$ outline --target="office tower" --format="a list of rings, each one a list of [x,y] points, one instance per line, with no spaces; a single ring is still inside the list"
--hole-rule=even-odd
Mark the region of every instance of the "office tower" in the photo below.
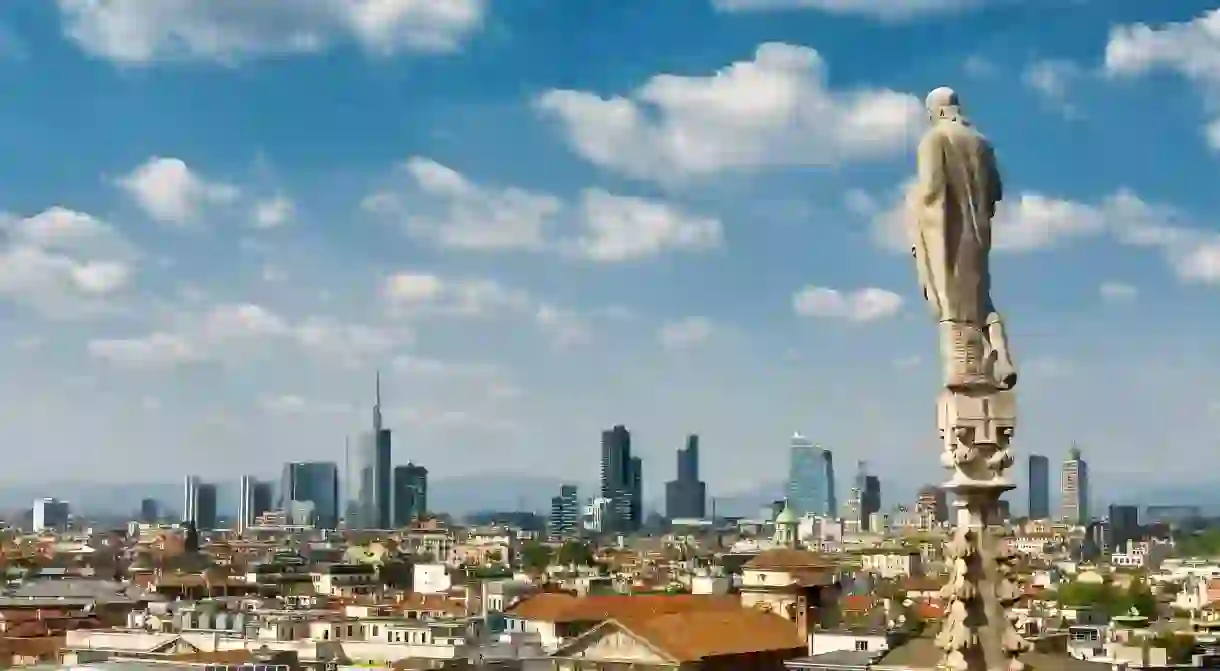
[[[1109,505],[1109,540],[1108,547],[1117,552],[1125,549],[1128,542],[1138,540],[1140,535],[1139,522],[1139,511],[1137,506],[1127,505]]]
[[[580,507],[576,485],[562,485],[558,496],[552,497],[549,524],[549,534],[552,540],[562,540],[576,537],[579,531]]]
[[[826,501],[825,480],[825,465],[821,456],[821,450],[800,433],[794,433],[791,439],[789,449],[789,476],[787,496],[788,506],[797,516],[809,514],[824,514]]]
[[[690,435],[687,439],[686,448],[677,450],[677,470],[676,479],[666,483],[666,516],[672,519],[703,519],[706,514],[706,484],[699,479],[699,440],[697,435]]]
[[[428,471],[425,467],[410,463],[393,468],[393,519],[395,527],[405,527],[423,518],[427,512],[427,489]]]
[[[878,476],[872,475],[866,475],[864,479],[864,484],[861,495],[861,514],[866,517],[881,511],[882,503],[880,482]]]
[[[632,456],[630,432],[621,424],[602,432],[601,455],[600,496],[610,501],[602,525],[605,531],[635,532],[642,525],[642,461]]]
[[[198,531],[215,529],[217,524],[217,487],[213,484],[205,483],[197,476],[187,476],[184,481],[184,490],[183,521],[193,523]]]
[[[259,480],[252,476],[243,476],[240,481],[239,496],[239,505],[237,525],[238,531],[243,531],[248,527],[254,525],[256,519],[271,509],[273,500],[273,483]]]
[[[365,436],[359,450],[357,471],[358,483],[358,528],[373,529],[390,529],[392,522],[391,495],[391,432],[383,426],[381,406],[380,379],[379,372],[376,379],[375,402],[373,410],[373,427],[371,433]]]
[[[195,477],[194,501],[191,509],[193,514],[188,520],[193,522],[197,531],[214,530],[217,526],[217,485],[210,483],[199,482]]]
[[[838,514],[838,504],[836,492],[836,483],[832,452],[828,449],[823,449],[821,454],[823,465],[823,482],[825,490],[825,505],[824,514],[829,517],[833,518],[837,518]]]
[[[62,531],[67,528],[70,516],[70,503],[53,498],[38,499],[33,502],[33,532],[38,533],[45,531]]]
[[[156,499],[146,498],[141,500],[140,509],[140,521],[149,524],[155,523],[159,520],[160,514],[159,505]]]
[[[198,488],[201,483],[200,477],[195,476],[186,476],[184,480],[184,499],[182,511],[182,518],[184,522],[194,522],[197,516],[198,496]]]
[[[1070,450],[1068,459],[1063,463],[1061,488],[1062,500],[1062,517],[1071,524],[1078,525],[1085,525],[1090,521],[1089,506],[1089,480],[1087,463],[1083,460],[1081,450],[1073,444]]]
[[[1050,505],[1050,474],[1049,459],[1042,455],[1033,454],[1028,457],[1027,467],[1028,487],[1028,516],[1032,519],[1047,519],[1051,518]]]
[[[998,518],[1003,521],[1011,520],[1011,509],[1009,501],[1002,498],[997,501],[997,508],[996,510]]]
[[[337,464],[333,462],[289,462],[284,465],[281,478],[279,507],[287,513],[293,510],[293,502],[312,503],[313,524],[320,528],[333,529],[338,527],[340,498],[339,493],[339,476]]]

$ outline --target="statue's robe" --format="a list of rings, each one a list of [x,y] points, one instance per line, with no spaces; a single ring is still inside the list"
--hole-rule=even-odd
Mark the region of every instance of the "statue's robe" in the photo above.
[[[912,241],[920,280],[931,307],[939,321],[970,324],[982,328],[994,310],[990,294],[989,254],[991,247],[991,221],[1003,191],[994,151],[988,140],[952,108],[946,108],[947,117],[937,120],[921,140],[917,155],[918,176],[908,195]]]

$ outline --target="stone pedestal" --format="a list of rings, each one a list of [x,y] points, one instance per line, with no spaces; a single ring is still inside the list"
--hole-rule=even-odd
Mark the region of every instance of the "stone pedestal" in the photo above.
[[[1016,404],[1014,392],[996,389],[977,389],[966,391],[943,391],[938,402],[938,427],[943,443],[942,464],[953,473],[942,487],[957,496],[955,527],[945,550],[950,577],[942,592],[948,605],[936,643],[946,654],[942,665],[955,671],[1020,671],[1023,667],[1016,656],[1030,647],[1016,632],[1008,610],[1021,595],[1012,566],[1016,556],[1001,547],[998,505],[1001,496],[1016,487],[1005,476],[1014,461],[1008,449],[1016,427]]]

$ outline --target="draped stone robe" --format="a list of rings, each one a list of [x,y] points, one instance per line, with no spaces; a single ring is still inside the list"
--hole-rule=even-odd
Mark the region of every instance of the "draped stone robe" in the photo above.
[[[917,158],[918,177],[908,196],[912,241],[920,281],[930,305],[938,321],[970,324],[982,328],[994,310],[991,299],[989,256],[991,245],[991,222],[1002,194],[1002,186],[994,150],[986,138],[964,119],[956,108],[946,107],[920,142]]]

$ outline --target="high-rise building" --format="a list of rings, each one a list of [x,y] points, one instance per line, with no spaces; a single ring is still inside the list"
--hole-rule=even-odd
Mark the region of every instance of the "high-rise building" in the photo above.
[[[557,541],[575,537],[579,534],[579,524],[581,517],[581,509],[576,485],[562,485],[558,496],[552,497],[550,517],[548,527],[550,538]]]
[[[823,479],[825,491],[825,505],[824,514],[828,517],[833,518],[837,518],[838,514],[838,504],[836,492],[836,483],[832,451],[828,449],[823,449],[821,454],[823,465]]]
[[[1050,505],[1050,472],[1049,459],[1044,455],[1031,454],[1028,458],[1027,466],[1028,488],[1028,516],[1032,519],[1047,519],[1051,518]]]
[[[261,481],[253,476],[243,476],[240,481],[239,496],[239,507],[237,525],[239,531],[243,531],[248,527],[253,525],[257,518],[272,509],[274,488],[271,482]]]
[[[1109,539],[1108,546],[1115,551],[1120,551],[1124,549],[1129,541],[1139,540],[1139,510],[1137,506],[1129,505],[1109,505]]]
[[[334,529],[338,527],[340,501],[339,496],[339,476],[337,464],[333,462],[289,462],[284,465],[281,478],[279,507],[287,513],[294,510],[293,502],[303,503],[308,502],[312,504],[312,514],[315,526],[325,529]]]
[[[861,495],[861,509],[862,519],[871,519],[872,514],[880,513],[882,504],[880,479],[875,475],[865,475]]]
[[[192,523],[197,531],[214,530],[217,526],[217,488],[215,484],[202,482],[198,476],[186,476],[184,484],[184,521]]]
[[[421,465],[410,463],[393,468],[393,493],[394,527],[404,527],[423,518],[427,512],[428,470]]]
[[[1074,445],[1069,452],[1069,458],[1063,462],[1061,487],[1062,501],[1062,517],[1071,524],[1078,525],[1085,525],[1090,522],[1089,499],[1089,479],[1087,462],[1083,460],[1081,450]]]
[[[603,531],[636,532],[642,524],[642,463],[640,459],[632,456],[630,432],[622,424],[602,432],[601,455],[600,495],[610,502],[603,520]]]
[[[140,509],[140,521],[144,523],[151,524],[156,523],[159,519],[160,515],[159,504],[155,499],[149,498],[145,498],[141,500]]]
[[[706,514],[706,484],[699,479],[699,439],[697,435],[690,435],[687,439],[686,448],[677,450],[677,464],[676,479],[666,483],[666,516],[672,519],[703,519]]]
[[[34,533],[39,533],[46,531],[62,531],[66,529],[69,523],[70,515],[70,504],[52,497],[39,499],[33,501],[32,520]]]
[[[816,446],[800,433],[793,433],[789,448],[789,472],[787,499],[789,509],[798,516],[809,514],[824,514],[827,501],[825,482],[825,467],[820,448]]]
[[[381,407],[380,377],[378,372],[376,380],[375,404],[373,410],[373,425],[371,433],[365,436],[359,451],[357,474],[358,480],[357,510],[358,514],[357,527],[368,529],[390,529],[392,524],[391,453],[391,431],[383,426]]]

